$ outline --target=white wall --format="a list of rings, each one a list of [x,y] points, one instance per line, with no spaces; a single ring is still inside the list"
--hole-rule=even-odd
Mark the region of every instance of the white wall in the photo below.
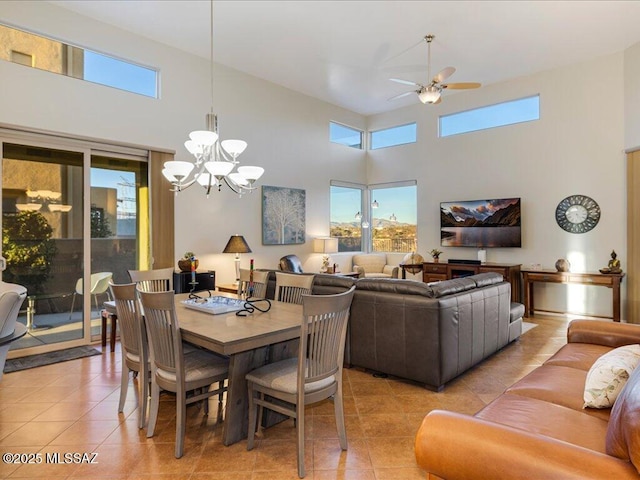
[[[640,46],[636,45],[627,52],[473,91],[448,94],[438,106],[417,105],[367,118],[216,64],[214,108],[219,117],[221,138],[240,137],[250,144],[240,159],[243,165],[256,164],[267,170],[260,184],[306,189],[308,238],[329,233],[329,181],[333,179],[363,183],[375,183],[413,179],[418,181],[419,254],[439,246],[439,201],[515,196],[522,197],[523,223],[523,248],[489,250],[488,261],[554,266],[556,259],[576,254],[584,257],[584,265],[573,264],[576,269],[595,270],[607,264],[611,249],[615,247],[624,268],[626,255],[624,147],[640,146],[639,82]],[[160,68],[162,83],[160,101],[0,61],[0,123],[54,131],[176,151],[178,160],[189,158],[182,145],[189,131],[204,127],[204,116],[210,108],[209,61],[94,21],[46,3],[0,1],[0,20],[81,46]],[[243,233],[254,253],[243,256],[243,267],[254,257],[257,268],[274,267],[280,255],[298,253],[308,270],[318,270],[321,255],[311,253],[311,242],[298,246],[261,246],[261,191],[237,199],[230,191],[216,192],[206,201],[202,193],[193,189],[182,193],[176,200],[176,260],[186,249],[197,252],[202,269],[215,269],[220,283],[234,278],[232,255],[220,254],[231,234]],[[540,93],[542,117],[539,121],[440,139],[436,137],[438,115]],[[327,142],[329,120],[372,130],[417,120],[419,143],[366,153]],[[590,195],[602,206],[600,225],[585,235],[571,235],[557,227],[553,214],[560,199],[575,193]],[[571,296],[585,303],[586,313],[610,314],[610,293],[584,287],[571,287]],[[566,287],[542,287],[536,291],[541,306],[563,308],[567,295]],[[476,258],[475,249],[445,249],[444,258]],[[349,261],[339,254],[336,261],[346,267]]]
[[[624,86],[625,100],[625,149],[636,149],[640,148],[640,42],[624,51],[624,58],[625,80]]]
[[[263,246],[261,238],[261,190],[239,199],[230,191],[214,192],[208,200],[197,186],[180,194],[176,200],[176,260],[188,249],[197,253],[202,269],[215,269],[219,283],[231,282],[235,278],[233,256],[221,253],[230,235],[242,233],[254,252],[243,256],[242,265],[248,267],[250,258],[254,258],[256,268],[274,268],[282,254],[297,253],[310,271],[319,269],[321,255],[312,253],[311,237],[329,234],[329,181],[334,179],[365,183],[365,152],[328,143],[328,125],[331,120],[364,129],[365,119],[360,115],[216,64],[214,78],[214,109],[219,118],[221,138],[243,138],[250,145],[240,158],[241,164],[263,166],[266,172],[260,181],[261,185],[302,188],[306,190],[307,210],[307,244],[292,246]],[[73,44],[159,68],[161,77],[161,98],[157,100],[6,62],[0,62],[0,123],[158,148],[176,150],[176,159],[188,159],[189,155],[182,145],[190,131],[204,128],[205,115],[211,107],[209,64],[207,59],[200,58],[41,2],[0,2],[0,19],[4,22]]]
[[[418,237],[419,253],[428,258],[428,251],[439,246],[439,202],[508,197],[522,197],[522,248],[487,250],[487,261],[538,265],[553,269],[557,258],[570,258],[575,271],[596,271],[607,264],[611,250],[615,249],[625,269],[626,247],[626,221],[624,133],[623,53],[471,91],[445,95],[440,105],[423,105],[416,99],[416,105],[368,118],[368,129],[373,130],[414,121],[418,123],[418,140],[416,144],[369,152],[368,177],[369,183],[416,178],[418,182]],[[540,93],[541,119],[537,121],[438,139],[438,116]],[[611,315],[611,292],[593,287],[536,285],[537,307],[560,310],[577,303],[584,312],[603,315]],[[583,194],[595,198],[602,210],[600,222],[593,231],[580,235],[567,233],[557,226],[554,215],[558,202],[570,194]],[[477,259],[477,249],[443,247],[445,260],[449,258]],[[605,94],[594,96],[594,92],[603,92],[603,72],[607,72]]]

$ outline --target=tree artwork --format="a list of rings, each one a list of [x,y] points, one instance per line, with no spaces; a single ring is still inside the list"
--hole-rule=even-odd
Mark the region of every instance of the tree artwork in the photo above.
[[[263,245],[272,245],[301,244],[305,242],[305,203],[306,199],[305,190],[279,187],[262,186],[263,221]]]

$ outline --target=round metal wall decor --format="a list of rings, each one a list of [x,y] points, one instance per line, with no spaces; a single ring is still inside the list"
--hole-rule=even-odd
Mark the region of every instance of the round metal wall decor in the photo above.
[[[578,234],[585,233],[593,229],[599,221],[601,213],[600,208],[596,201],[589,197],[584,195],[571,195],[562,200],[557,206],[555,216],[557,224],[567,232]]]

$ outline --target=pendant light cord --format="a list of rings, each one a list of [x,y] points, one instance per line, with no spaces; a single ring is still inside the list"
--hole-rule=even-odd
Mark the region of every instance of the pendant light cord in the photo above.
[[[213,62],[213,56],[214,42],[213,38],[214,16],[214,4],[213,0],[211,0],[210,5],[210,66],[211,98],[211,112],[213,115],[214,111],[213,107],[214,93]]]

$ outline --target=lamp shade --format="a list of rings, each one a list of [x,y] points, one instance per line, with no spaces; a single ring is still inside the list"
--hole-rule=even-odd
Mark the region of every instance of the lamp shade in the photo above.
[[[314,253],[324,253],[322,254],[330,253],[334,253],[338,252],[338,238],[322,237],[320,238],[315,238],[313,241],[313,249]]]
[[[252,251],[242,235],[236,235],[231,236],[228,242],[223,251],[223,253],[248,253],[252,252]]]

